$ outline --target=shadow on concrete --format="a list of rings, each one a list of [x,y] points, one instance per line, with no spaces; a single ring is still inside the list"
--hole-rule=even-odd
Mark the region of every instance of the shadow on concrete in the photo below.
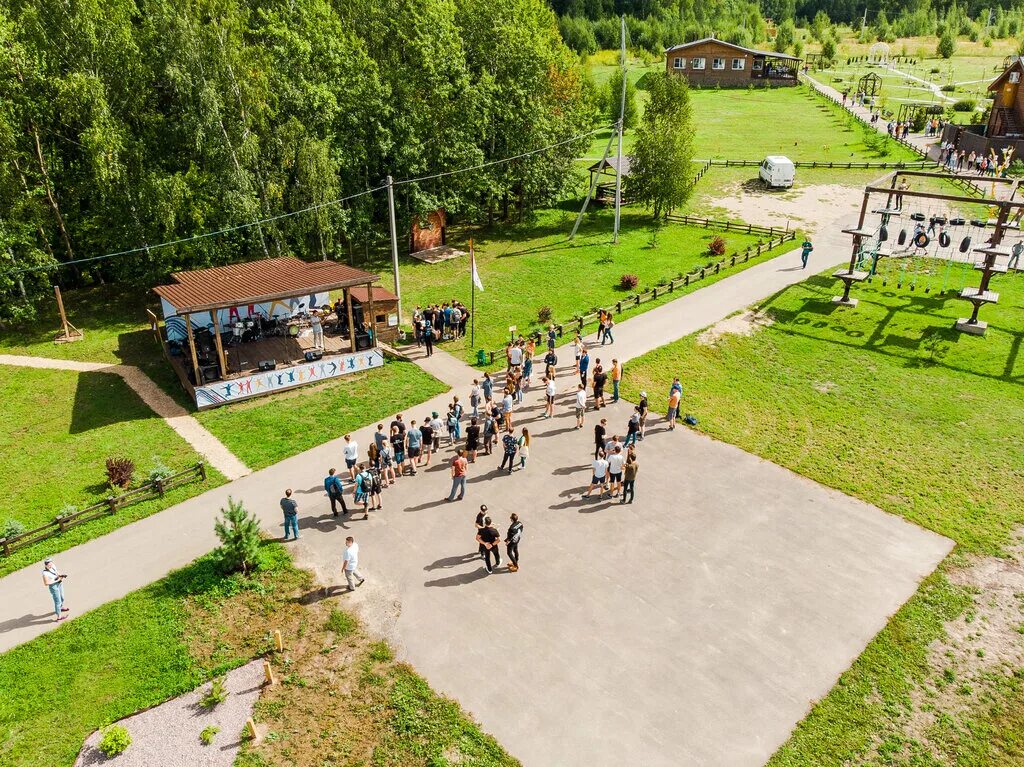
[[[438,560],[424,567],[424,570],[429,571],[440,569],[445,569],[472,562],[472,561],[481,559],[479,552],[472,552],[461,555],[443,558]]]
[[[478,568],[471,571],[434,580],[424,582],[424,587],[449,587],[469,584],[487,577],[489,574],[482,565]]]
[[[42,614],[26,614],[18,618],[13,618],[0,622],[0,634],[32,625],[40,624],[53,621],[53,611]]]

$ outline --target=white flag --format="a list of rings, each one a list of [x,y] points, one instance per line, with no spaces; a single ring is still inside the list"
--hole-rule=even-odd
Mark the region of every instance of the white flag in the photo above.
[[[471,268],[472,280],[479,291],[483,292],[484,288],[477,269],[475,259],[475,254],[471,246],[470,252],[471,258]]]

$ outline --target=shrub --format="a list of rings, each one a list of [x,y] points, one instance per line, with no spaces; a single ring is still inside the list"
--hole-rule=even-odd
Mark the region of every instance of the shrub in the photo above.
[[[13,538],[22,535],[26,530],[25,526],[17,520],[12,518],[9,518],[4,522],[2,527],[0,527],[0,538]]]
[[[543,306],[539,308],[537,313],[538,321],[542,323],[546,323],[550,322],[553,316],[553,309],[549,306]]]
[[[937,67],[932,67],[930,70],[930,74],[936,74],[940,73],[940,69]]]
[[[210,725],[203,729],[200,734],[200,741],[204,746],[208,746],[212,744],[215,737],[220,730],[219,727]]]
[[[962,99],[954,103],[952,107],[955,112],[971,112],[975,110],[977,105],[976,100],[966,99]]]
[[[221,508],[222,517],[215,522],[215,532],[221,543],[218,552],[222,566],[228,573],[239,571],[246,574],[257,568],[259,561],[259,551],[261,540],[260,527],[255,515],[249,513],[241,502],[236,502],[229,496],[227,509]]]
[[[639,282],[639,277],[634,274],[623,274],[620,279],[619,287],[624,290],[632,290],[636,288]]]
[[[130,458],[108,458],[106,461],[106,471],[108,480],[111,486],[125,489],[131,484],[135,470],[135,464]]]
[[[128,748],[132,741],[128,732],[123,726],[117,725],[113,725],[103,730],[103,734],[98,746],[99,750],[108,758],[116,756],[122,753]]]
[[[943,92],[950,93],[954,91],[956,86],[953,84],[948,84],[941,86],[940,90]]]
[[[200,706],[210,710],[226,700],[228,693],[225,687],[226,677],[215,677],[211,682],[209,691],[200,699]]]
[[[165,480],[175,473],[158,457],[154,457],[154,462],[148,473],[148,481],[153,482]]]
[[[358,621],[350,615],[338,609],[333,609],[330,614],[325,624],[325,628],[333,633],[338,637],[342,637],[354,633],[358,626]]]
[[[721,236],[717,236],[709,242],[708,249],[711,254],[718,255],[723,255],[726,251],[726,242]]]

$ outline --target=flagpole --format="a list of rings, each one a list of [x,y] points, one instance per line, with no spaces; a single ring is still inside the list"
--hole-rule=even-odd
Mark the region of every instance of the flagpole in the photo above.
[[[469,246],[471,258],[470,260],[471,284],[471,347],[475,347],[475,282],[473,273],[475,268],[475,256],[473,248],[473,240],[469,239]]]

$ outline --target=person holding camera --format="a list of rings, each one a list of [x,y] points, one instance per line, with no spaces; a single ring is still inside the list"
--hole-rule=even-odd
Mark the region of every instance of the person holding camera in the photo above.
[[[64,606],[64,600],[63,581],[66,579],[67,575],[58,572],[57,568],[52,559],[48,557],[44,560],[43,579],[43,583],[48,589],[53,600],[55,616],[56,622],[64,619],[63,613],[68,612],[68,608]]]

